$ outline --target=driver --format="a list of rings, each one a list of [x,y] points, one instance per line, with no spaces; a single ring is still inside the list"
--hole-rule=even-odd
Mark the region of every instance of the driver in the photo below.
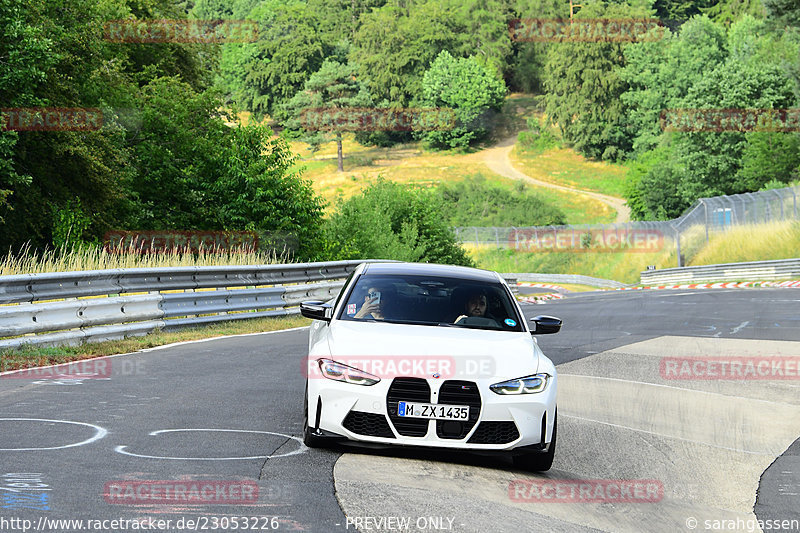
[[[467,300],[464,307],[465,314],[460,315],[455,321],[456,324],[463,319],[470,317],[484,317],[488,318],[486,312],[487,312],[488,302],[487,294],[482,290],[472,293]]]

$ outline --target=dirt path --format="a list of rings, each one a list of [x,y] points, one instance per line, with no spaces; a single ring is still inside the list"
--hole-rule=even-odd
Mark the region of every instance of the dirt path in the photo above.
[[[625,204],[624,199],[603,194],[569,187],[535,179],[521,172],[514,167],[509,157],[516,141],[516,136],[504,140],[495,147],[480,151],[477,155],[481,156],[488,168],[497,174],[512,179],[524,181],[533,185],[580,194],[591,197],[610,206],[618,213],[615,222],[620,223],[630,221],[630,210]]]

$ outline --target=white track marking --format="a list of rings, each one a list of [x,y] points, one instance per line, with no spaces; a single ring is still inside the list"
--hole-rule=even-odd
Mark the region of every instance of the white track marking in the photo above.
[[[0,451],[27,451],[50,450],[55,450],[81,446],[92,443],[103,438],[107,435],[107,430],[99,426],[87,423],[64,420],[43,419],[25,418],[0,418],[0,421],[26,421],[43,422],[67,424],[79,425],[89,427],[95,429],[95,435],[88,439],[75,443],[61,446],[32,448],[0,448]]]
[[[115,451],[121,454],[140,458],[168,460],[222,461],[237,460],[271,459],[296,455],[309,451],[300,438],[280,433],[264,431],[250,430],[226,429],[192,428],[190,429],[167,429],[154,431],[148,434],[154,436],[164,433],[185,432],[216,432],[249,433],[273,435],[287,438],[298,442],[299,448],[294,451],[282,454],[258,456],[214,458],[198,457],[179,457],[155,456],[136,454],[126,450],[127,446],[121,445],[115,447]]]

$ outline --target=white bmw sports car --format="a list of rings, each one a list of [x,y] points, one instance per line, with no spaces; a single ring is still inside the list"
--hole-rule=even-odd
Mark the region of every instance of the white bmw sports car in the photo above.
[[[550,469],[556,446],[556,372],[553,363],[542,353],[533,335],[559,332],[562,320],[541,315],[531,320],[534,330],[528,328],[521,310],[503,278],[494,272],[455,266],[408,263],[369,263],[360,265],[349,277],[334,303],[302,302],[301,313],[314,320],[310,330],[308,358],[302,363],[306,381],[304,443],[313,448],[334,441],[365,445],[414,446],[509,454],[517,466],[538,472]]]

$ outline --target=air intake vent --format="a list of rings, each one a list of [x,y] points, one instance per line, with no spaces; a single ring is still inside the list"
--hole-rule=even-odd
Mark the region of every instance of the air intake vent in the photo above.
[[[422,437],[427,434],[429,422],[425,419],[398,417],[398,401],[404,401],[430,403],[431,391],[426,380],[419,378],[395,378],[390,387],[387,396],[387,407],[390,419],[397,432],[403,436],[416,437]]]
[[[384,415],[380,414],[354,411],[350,411],[343,422],[343,426],[350,431],[357,434],[367,436],[390,438],[396,438],[390,427]]]
[[[514,422],[510,421],[483,421],[470,438],[468,442],[475,444],[507,444],[519,438],[519,432]]]
[[[459,421],[437,420],[436,425],[437,437],[445,439],[464,439],[474,426],[479,418],[482,403],[478,387],[474,382],[449,380],[443,383],[438,395],[438,404],[457,405],[466,405],[470,407],[470,418],[466,421]]]

